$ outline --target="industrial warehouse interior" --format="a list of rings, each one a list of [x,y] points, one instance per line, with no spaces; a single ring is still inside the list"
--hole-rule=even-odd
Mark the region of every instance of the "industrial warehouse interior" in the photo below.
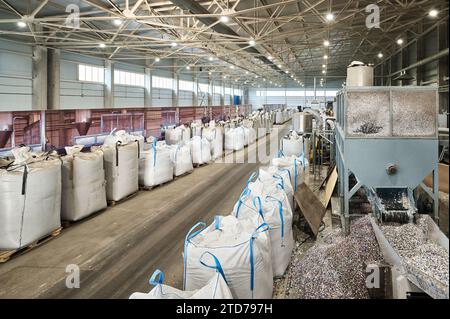
[[[0,299],[128,299],[185,299],[180,313],[213,314],[208,305],[188,308],[186,299],[235,299],[228,304],[238,304],[240,299],[257,299],[263,307],[240,308],[239,312],[267,314],[276,300],[335,299],[449,299],[449,100],[448,35],[449,1],[441,0],[352,1],[339,0],[0,0]],[[225,311],[232,315],[238,311],[231,307]]]

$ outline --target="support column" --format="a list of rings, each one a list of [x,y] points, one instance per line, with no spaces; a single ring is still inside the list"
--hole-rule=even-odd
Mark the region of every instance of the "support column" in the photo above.
[[[114,65],[112,61],[108,60],[106,61],[105,62],[105,75],[104,96],[104,108],[113,108],[114,106]]]
[[[32,66],[32,110],[47,110],[47,48],[40,46],[33,47]]]
[[[152,80],[151,69],[149,68],[145,68],[144,83],[144,105],[145,107],[150,106],[152,106]]]
[[[60,56],[60,49],[50,49],[49,47],[47,54],[48,58],[47,59],[47,75],[48,79],[47,84],[48,82],[47,91],[47,105],[48,109],[52,110],[56,110],[60,109],[60,65],[61,61]]]
[[[173,83],[172,98],[172,107],[178,107],[179,105],[178,101],[179,95],[179,75],[176,69],[177,67],[176,61],[177,60],[173,59],[172,64]]]
[[[224,106],[224,101],[225,91],[225,87],[223,77],[221,80],[221,88],[220,103],[221,106]]]
[[[208,93],[207,97],[208,101],[207,102],[208,106],[212,106],[213,104],[213,82],[211,80],[211,75],[208,75]]]
[[[193,80],[195,87],[195,89],[193,93],[193,102],[194,106],[199,106],[199,98],[198,100],[199,90],[198,81],[198,77],[199,76],[195,75]]]

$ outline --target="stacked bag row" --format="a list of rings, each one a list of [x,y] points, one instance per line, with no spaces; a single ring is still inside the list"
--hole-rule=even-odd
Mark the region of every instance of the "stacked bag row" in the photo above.
[[[301,159],[293,156],[274,158],[271,166],[260,169],[258,174],[254,173],[250,178],[234,207],[232,213],[227,216],[216,216],[213,223],[208,226],[202,222],[198,223],[191,228],[185,238],[183,257],[184,269],[183,290],[179,290],[163,285],[162,280],[154,280],[161,273],[157,270],[152,277],[151,283],[156,286],[148,293],[133,293],[130,298],[208,298],[267,299],[272,298],[273,288],[273,277],[278,277],[284,274],[289,263],[294,244],[292,227],[293,213],[293,190],[297,188],[299,170],[302,166]]]
[[[65,147],[66,155],[60,157],[56,152],[36,153],[25,147],[16,148],[12,150],[14,160],[0,160],[0,233],[0,249],[12,250],[24,247],[46,236],[61,227],[61,220],[70,221],[77,221],[106,208],[108,200],[119,200],[138,190],[138,160],[140,151],[143,147],[143,137],[126,134],[122,130],[107,136],[104,146],[92,148],[91,152],[81,152],[83,146]]]

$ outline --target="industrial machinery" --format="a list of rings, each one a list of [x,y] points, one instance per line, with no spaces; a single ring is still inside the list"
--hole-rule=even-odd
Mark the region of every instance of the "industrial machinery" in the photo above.
[[[292,122],[293,130],[301,134],[312,133],[312,125],[313,115],[309,113],[305,112],[297,112],[292,114]]]
[[[438,223],[438,160],[437,89],[433,87],[411,87],[347,87],[337,94],[336,135],[336,163],[339,176],[339,194],[341,201],[341,219],[344,231],[349,233],[349,199],[364,185],[367,195],[383,209],[378,210],[378,214],[386,214],[390,210],[386,202],[386,195],[393,194],[402,202],[408,202],[402,207],[391,205],[395,215],[406,214],[408,219],[415,212],[413,190],[420,186],[433,198],[434,218]],[[429,188],[422,182],[428,174],[433,174],[433,187]],[[356,180],[356,184],[350,189],[349,178],[352,174]]]

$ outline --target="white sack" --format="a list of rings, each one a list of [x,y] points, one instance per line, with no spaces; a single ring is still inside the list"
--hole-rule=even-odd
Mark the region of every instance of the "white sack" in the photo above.
[[[190,291],[183,291],[164,284],[163,285],[164,277],[161,271],[156,270],[150,280],[150,284],[155,286],[150,292],[146,293],[134,292],[128,299],[232,299],[233,297],[229,288],[221,273],[217,271],[206,284],[206,285],[198,289]]]
[[[23,247],[49,234],[53,231],[60,227],[61,199],[61,163],[59,159],[46,160],[36,161],[26,165],[27,172],[26,179],[24,179],[25,166],[11,167],[8,170],[4,169],[0,169],[0,249],[15,249]]]
[[[210,143],[211,149],[211,156],[213,160],[220,158],[223,154],[223,132],[221,128],[222,127],[217,127],[213,126],[215,127],[204,128],[202,132],[202,137],[206,138]]]
[[[239,219],[251,219],[257,226],[263,222],[269,224],[269,234],[271,242],[271,247],[273,275],[276,277],[283,275],[290,261],[294,243],[292,228],[293,215],[288,198],[283,189],[279,188],[264,187],[263,183],[259,179],[248,184],[235,205],[232,214]]]
[[[256,140],[256,134],[255,129],[251,128],[244,128],[244,144],[247,145],[253,144]]]
[[[245,145],[245,135],[244,130],[241,126],[237,128],[230,128],[225,130],[225,149],[228,150],[233,150],[237,151],[243,149]]]
[[[188,143],[190,140],[191,131],[190,128],[185,126],[186,125],[182,125],[175,128],[172,128],[165,130],[165,140],[168,145],[173,145],[183,143]]]
[[[280,169],[288,169],[290,173],[291,183],[294,189],[294,192],[297,191],[300,180],[300,172],[305,169],[307,165],[306,161],[302,155],[301,157],[291,156],[285,156],[277,157],[272,159],[272,165],[277,167]]]
[[[291,134],[286,138],[281,139],[281,149],[283,153],[285,156],[289,156],[293,155],[298,157],[302,155],[304,153],[304,149],[303,138],[299,136],[294,132]]]
[[[266,190],[271,189],[275,191],[280,188],[284,190],[288,198],[291,209],[294,207],[294,191],[293,187],[291,183],[291,177],[294,173],[290,169],[280,168],[273,166],[267,167],[260,167],[258,179],[263,182]]]
[[[174,167],[171,158],[171,149],[163,142],[157,142],[159,143],[152,144],[152,146],[149,150],[142,152],[139,161],[139,184],[143,186],[149,187],[162,184],[173,179],[173,175]]]
[[[107,207],[106,196],[106,187],[105,174],[103,166],[103,153],[99,150],[88,153],[83,153],[77,152],[77,148],[66,148],[67,154],[73,154],[62,157],[62,188],[61,219],[69,221],[76,221],[88,216]]]
[[[206,138],[202,138],[199,136],[194,136],[190,142],[191,148],[192,160],[194,164],[202,164],[207,163],[211,161],[211,155],[210,144]]]
[[[170,150],[172,155],[170,155],[174,168],[173,172],[174,176],[179,176],[184,174],[193,170],[192,157],[190,147],[189,145],[172,145]]]
[[[133,193],[138,191],[139,187],[138,183],[139,153],[137,142],[132,142],[125,145],[117,145],[113,147],[103,145],[101,149],[103,151],[106,182],[106,190],[107,200],[118,201]]]
[[[267,233],[268,227],[265,223],[255,229],[254,223],[249,220],[238,220],[233,215],[223,217],[217,215],[214,223],[202,230],[195,231],[198,226],[206,226],[203,222],[194,226],[186,236],[184,254],[184,286],[186,290],[198,289],[204,286],[214,274],[215,270],[205,267],[201,263],[203,254],[207,252],[216,256],[221,265],[226,280],[234,298],[243,299],[272,299],[273,283],[273,275],[271,257],[270,240]]]

